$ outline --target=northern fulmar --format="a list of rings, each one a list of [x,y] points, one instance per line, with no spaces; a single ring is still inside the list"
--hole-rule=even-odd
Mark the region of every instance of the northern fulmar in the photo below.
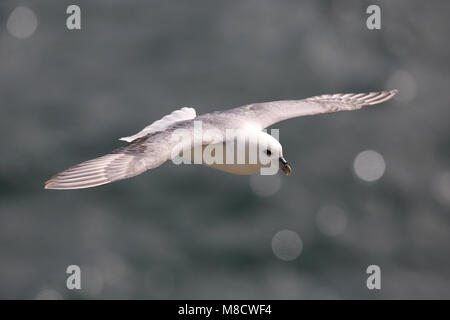
[[[369,93],[329,94],[316,96],[301,100],[288,100],[250,104],[224,111],[218,111],[197,116],[195,109],[185,107],[175,111],[146,127],[138,133],[132,136],[120,138],[129,143],[106,155],[76,165],[56,175],[45,183],[45,189],[82,189],[101,185],[132,177],[159,166],[170,159],[184,159],[184,163],[192,161],[234,174],[255,174],[275,163],[287,175],[291,173],[291,168],[283,156],[282,147],[278,140],[263,130],[274,124],[291,118],[342,111],[349,111],[382,103],[392,98],[399,90],[391,90]],[[236,141],[242,142],[244,156],[239,160],[239,142],[236,147]],[[256,157],[252,157],[252,150],[259,152]],[[213,160],[201,156],[209,153]],[[200,160],[194,158],[200,153]],[[225,145],[234,145],[231,149]],[[234,136],[228,133],[235,132]],[[187,150],[186,154],[181,152]]]

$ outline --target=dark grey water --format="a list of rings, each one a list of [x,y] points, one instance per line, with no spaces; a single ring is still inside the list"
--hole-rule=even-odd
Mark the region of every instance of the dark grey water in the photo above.
[[[0,298],[7,298],[339,298],[450,298],[450,168],[449,43],[448,39],[450,2],[433,0],[433,7],[419,1],[370,1],[382,7],[382,29],[374,32],[366,28],[368,2],[340,1],[102,1],[77,1],[82,11],[82,31],[70,31],[65,28],[66,8],[73,1],[24,1],[20,3],[33,11],[12,15],[18,1],[0,2],[0,135],[2,151],[0,159]],[[278,124],[286,158],[292,163],[294,175],[260,178],[234,176],[197,166],[174,166],[171,162],[135,178],[93,189],[65,192],[43,190],[43,184],[50,176],[74,164],[101,155],[123,144],[116,139],[133,133],[181,106],[193,106],[200,114],[258,101],[302,98],[323,93],[370,91],[395,88],[401,89],[398,98],[382,105],[360,111],[301,118]],[[66,289],[66,266],[75,264],[82,268],[82,290],[75,292]],[[381,266],[382,290],[374,292],[366,289],[366,267],[372,264]],[[373,177],[377,180],[368,184],[357,173]],[[355,158],[365,150],[377,151],[361,157]]]

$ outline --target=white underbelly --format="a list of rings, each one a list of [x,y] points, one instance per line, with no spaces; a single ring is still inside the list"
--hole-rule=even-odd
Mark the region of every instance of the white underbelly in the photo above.
[[[260,173],[261,167],[261,165],[257,164],[205,164],[203,165],[222,171],[233,174],[240,175],[251,175]]]
[[[225,172],[238,175],[249,175],[261,173],[261,168],[269,167],[271,163],[265,164],[261,164],[260,158],[254,148],[250,148],[246,144],[245,149],[239,150],[235,146],[232,150],[226,148],[223,143],[204,146],[194,148],[185,154],[179,155],[184,159],[184,163],[201,164]]]

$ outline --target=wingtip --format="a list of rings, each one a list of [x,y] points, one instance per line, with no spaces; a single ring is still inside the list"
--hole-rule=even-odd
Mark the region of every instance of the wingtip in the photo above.
[[[397,89],[396,89],[389,90],[389,93],[393,95],[391,96],[396,96],[394,95],[398,94],[399,90]]]
[[[49,181],[46,181],[44,185],[44,189],[48,190],[49,189],[54,189],[52,188],[52,184],[53,184],[51,180],[47,180]]]
[[[393,89],[386,92],[389,94],[387,94],[385,102],[386,101],[392,99],[394,96],[398,94],[399,90],[397,89]]]
[[[399,91],[398,89],[394,89],[390,90],[387,90],[369,93],[362,97],[360,99],[364,101],[363,106],[370,106],[377,105],[381,103],[385,102],[393,98]]]

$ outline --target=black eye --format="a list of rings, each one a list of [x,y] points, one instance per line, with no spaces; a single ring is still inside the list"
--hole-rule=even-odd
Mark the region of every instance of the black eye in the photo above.
[[[266,151],[266,154],[269,156],[271,156],[272,153],[271,152],[268,148]]]

